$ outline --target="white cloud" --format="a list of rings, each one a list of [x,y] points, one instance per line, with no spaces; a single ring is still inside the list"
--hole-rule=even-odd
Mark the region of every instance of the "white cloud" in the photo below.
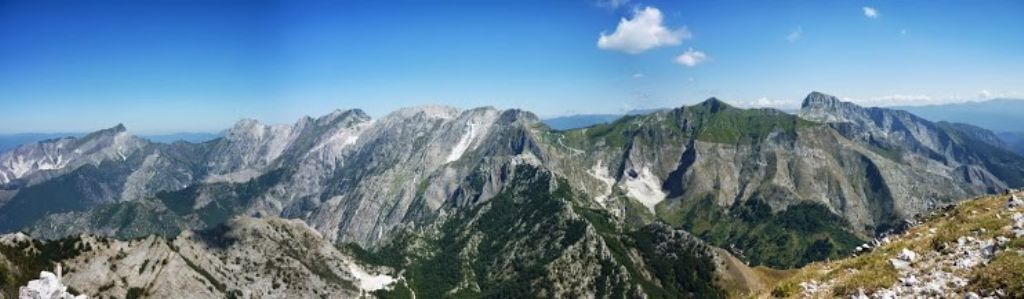
[[[676,30],[671,30],[662,25],[663,17],[661,11],[653,7],[646,7],[641,10],[634,10],[633,19],[622,18],[613,33],[609,34],[601,33],[597,44],[600,49],[621,51],[632,54],[640,53],[656,47],[679,45],[684,40],[689,38],[693,35],[684,27]]]
[[[844,98],[844,100],[856,103],[863,106],[885,107],[890,106],[914,106],[929,105],[944,104],[965,101],[959,97],[953,96],[935,97],[923,94],[894,94],[885,96],[870,98],[856,99]]]
[[[645,77],[643,73],[634,73],[632,76],[632,78],[637,79]]]
[[[983,99],[987,99],[992,97],[992,93],[990,91],[986,90],[981,90],[979,93],[979,97]]]
[[[631,1],[629,0],[598,0],[597,2],[597,6],[604,8],[615,9],[625,5],[629,3]]]
[[[766,97],[761,97],[751,101],[738,102],[737,105],[741,107],[750,108],[774,108],[784,110],[789,110],[798,109],[801,103],[800,101],[792,100],[776,100],[770,99]]]
[[[801,38],[802,36],[802,27],[797,27],[796,29],[785,36],[785,40],[786,40],[791,43],[795,42]]]
[[[873,99],[873,101],[881,103],[892,103],[897,105],[907,103],[924,103],[931,102],[934,100],[931,96],[925,95],[910,95],[897,94],[893,95],[885,96]]]
[[[699,64],[704,62],[708,59],[707,55],[703,52],[695,50],[691,48],[675,58],[675,62],[684,65],[688,67],[693,67]]]
[[[922,94],[915,95],[911,94],[897,94],[871,98],[861,98],[855,99],[845,98],[842,100],[853,102],[863,106],[875,106],[879,107],[898,106],[909,106],[938,105],[956,103],[960,103],[1001,98],[1007,98],[1020,97],[1021,93],[1007,92],[993,92],[986,89],[980,91],[976,94],[965,94],[961,93],[933,96]]]
[[[863,10],[864,15],[869,18],[877,18],[879,17],[879,13],[876,8],[866,6],[862,8]]]

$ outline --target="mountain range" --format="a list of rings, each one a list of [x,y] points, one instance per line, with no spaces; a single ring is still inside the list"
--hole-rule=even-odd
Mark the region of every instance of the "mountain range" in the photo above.
[[[42,141],[50,139],[58,139],[66,137],[74,137],[79,138],[88,134],[86,133],[21,133],[19,134],[4,134],[0,135],[0,152],[10,150],[26,144],[36,143]],[[167,143],[171,143],[179,141],[184,141],[194,143],[199,143],[215,139],[223,134],[215,133],[175,133],[172,134],[145,135],[141,137],[154,142]]]
[[[554,130],[529,112],[486,107],[464,110],[436,105],[401,109],[375,120],[357,109],[304,118],[290,125],[270,125],[243,119],[217,139],[199,143],[160,143],[133,136],[121,125],[82,136],[45,140],[0,153],[0,229],[10,241],[0,247],[3,290],[25,283],[43,264],[60,261],[73,266],[68,285],[88,295],[145,294],[158,297],[188,288],[195,297],[272,296],[288,290],[311,296],[351,296],[371,292],[377,296],[462,297],[725,297],[759,292],[767,284],[751,273],[843,257],[874,236],[899,228],[908,219],[968,197],[1024,186],[1024,160],[991,131],[971,125],[930,121],[901,110],[863,107],[812,91],[795,115],[772,109],[739,109],[713,97],[695,105],[621,117],[614,121],[576,129]],[[95,277],[129,277],[108,282]]]
[[[917,106],[900,106],[892,108],[910,112],[930,120],[972,124],[998,133],[1009,132],[1024,132],[1024,125],[1019,121],[1024,118],[1024,99],[1009,99],[1001,98],[988,100],[948,104]]]
[[[918,106],[898,106],[888,107],[889,109],[906,111],[933,122],[946,122],[968,124],[980,127],[994,132],[1007,147],[1024,156],[1024,129],[1019,120],[1024,118],[1024,100],[1016,99],[991,99],[993,100],[963,102],[959,103]],[[577,114],[549,118],[542,120],[553,129],[564,130],[582,128],[605,123],[609,123],[624,116],[623,114]],[[663,109],[648,109],[631,111],[625,115],[645,114]],[[786,112],[799,112],[786,110]]]
[[[669,109],[635,109],[622,114],[580,114],[552,117],[541,120],[551,128],[557,130],[565,130],[588,127],[593,125],[609,123],[614,121],[624,116],[631,115],[641,115]]]

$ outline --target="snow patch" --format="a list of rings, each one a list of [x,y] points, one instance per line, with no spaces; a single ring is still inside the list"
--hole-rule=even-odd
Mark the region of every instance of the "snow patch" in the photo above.
[[[459,141],[455,146],[447,158],[445,163],[449,163],[458,160],[465,152],[470,146],[475,136],[476,130],[476,124],[469,123],[464,134]]]
[[[649,167],[644,166],[639,173],[635,177],[627,175],[625,182],[627,195],[639,201],[653,213],[655,212],[655,206],[666,198],[667,195],[662,191],[661,186],[660,179],[652,173]]]

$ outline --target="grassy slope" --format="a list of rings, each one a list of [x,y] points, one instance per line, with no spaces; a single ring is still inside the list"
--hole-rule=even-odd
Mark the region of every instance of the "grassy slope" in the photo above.
[[[898,273],[888,260],[896,257],[901,250],[905,248],[919,253],[938,250],[962,236],[973,236],[980,239],[989,239],[998,236],[1011,237],[1008,249],[1024,250],[1024,238],[1014,239],[1008,230],[1012,213],[1006,207],[1007,196],[986,196],[961,203],[946,215],[938,213],[926,219],[922,225],[914,227],[894,238],[892,242],[879,247],[867,254],[830,262],[819,262],[810,264],[776,285],[769,294],[761,296],[791,297],[801,297],[800,283],[809,281],[832,282],[829,296],[848,296],[857,293],[860,288],[868,293],[878,289],[888,287],[897,281]],[[1024,256],[1013,250],[1003,250],[988,264],[960,273],[971,280],[968,290],[981,291],[1002,288],[1012,294],[1024,294]]]

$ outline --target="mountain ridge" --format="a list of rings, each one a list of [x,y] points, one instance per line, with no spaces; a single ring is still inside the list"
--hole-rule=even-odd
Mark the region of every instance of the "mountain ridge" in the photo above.
[[[724,270],[723,261],[737,258],[751,265],[790,268],[850,254],[858,244],[901,225],[904,220],[967,197],[1019,186],[1024,160],[991,142],[992,133],[975,127],[930,122],[906,112],[858,106],[815,91],[804,100],[808,104],[796,115],[772,109],[741,109],[714,98],[693,105],[620,118],[614,122],[569,130],[552,130],[530,111],[484,107],[464,110],[441,106],[411,107],[374,119],[357,110],[337,110],[319,117],[304,117],[289,125],[267,125],[254,120],[241,120],[221,138],[205,143],[158,144],[130,138],[119,125],[87,140],[119,140],[123,142],[64,142],[73,149],[88,148],[95,155],[70,160],[71,169],[39,169],[37,161],[31,173],[8,182],[0,196],[0,231],[26,230],[46,240],[91,233],[126,239],[213,229],[238,217],[278,217],[303,220],[329,243],[356,246],[371,256],[391,257],[388,266],[409,272],[403,287],[422,294],[465,292],[480,294],[499,289],[520,292],[524,286],[509,277],[551,285],[533,291],[563,295],[632,294],[687,291],[725,295],[713,276],[668,283],[678,278],[673,270],[657,267],[661,252],[648,251],[654,226],[687,233],[684,244],[704,244],[691,261]],[[515,276],[492,255],[520,256],[522,264],[574,255],[605,265],[581,274],[577,282],[551,280],[573,269],[541,267]],[[479,224],[504,219],[491,208],[522,216],[482,228]],[[16,159],[14,151],[0,154],[0,173]],[[434,256],[456,257],[476,271],[438,260]],[[604,279],[623,288],[601,289],[588,279]],[[442,278],[426,274],[439,267],[460,275]],[[582,293],[569,292],[572,286],[587,290]],[[604,250],[578,251],[583,246]],[[43,153],[38,162],[53,158]],[[503,274],[488,277],[485,270]]]

